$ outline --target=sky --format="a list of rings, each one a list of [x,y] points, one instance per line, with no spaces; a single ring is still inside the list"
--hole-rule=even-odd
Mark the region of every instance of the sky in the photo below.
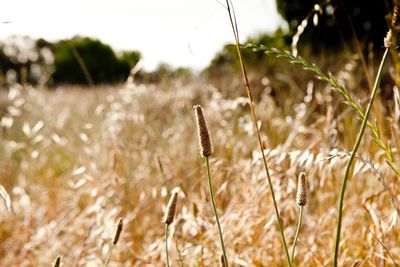
[[[3,0],[2,6],[0,10],[0,21],[9,23],[0,25],[0,41],[11,35],[28,35],[34,38],[44,38],[51,41],[68,38],[77,35],[94,37],[110,45],[117,51],[128,50],[137,50],[141,52],[143,59],[142,64],[145,69],[152,70],[161,62],[167,63],[175,67],[181,66],[199,69],[206,67],[215,54],[227,43],[233,42],[233,36],[228,17],[227,12],[221,4],[226,1],[207,0],[39,0]],[[283,25],[283,20],[277,15],[275,0],[233,0],[238,21],[241,41],[245,39],[263,32],[272,32],[278,27]]]

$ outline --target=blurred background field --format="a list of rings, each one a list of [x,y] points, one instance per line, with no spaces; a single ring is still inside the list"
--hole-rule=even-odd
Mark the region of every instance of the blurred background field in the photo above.
[[[199,154],[193,106],[200,103],[205,109],[215,150],[210,162],[227,252],[232,266],[285,266],[285,258],[256,139],[235,48],[230,44],[222,45],[207,66],[202,69],[176,66],[173,62],[165,62],[150,70],[143,63],[145,55],[134,49],[117,50],[95,36],[74,36],[57,40],[24,36],[13,36],[1,40],[0,64],[0,181],[2,198],[0,202],[0,266],[49,266],[61,254],[65,266],[102,266],[109,251],[118,219],[124,217],[124,229],[119,242],[114,249],[109,266],[164,266],[164,226],[161,220],[171,192],[179,192],[176,218],[171,226],[170,255],[171,266],[218,266],[220,251],[214,219],[210,205],[203,162]],[[307,174],[309,197],[305,208],[303,226],[296,251],[295,266],[332,266],[338,195],[346,164],[360,125],[358,116],[331,87],[300,67],[272,56],[242,48],[253,90],[261,133],[286,236],[291,245],[295,234],[298,208],[295,201],[297,178],[301,171]],[[362,1],[279,1],[274,5],[282,18],[281,26],[273,31],[248,35],[241,43],[261,44],[297,53],[333,76],[348,88],[352,96],[365,107],[383,50],[383,41],[391,17],[392,1]],[[349,181],[345,204],[339,266],[393,266],[400,261],[399,178],[386,163],[388,157],[373,140],[371,131],[367,129]],[[374,106],[371,121],[376,123],[382,140],[392,150],[394,166],[398,166],[398,146],[400,111],[398,51],[393,50],[384,71],[379,97]],[[229,20],[222,5],[212,1],[221,11],[228,26]],[[238,23],[246,25],[246,16],[242,15]],[[0,31],[15,22],[0,24]],[[214,42],[204,38],[203,43]]]

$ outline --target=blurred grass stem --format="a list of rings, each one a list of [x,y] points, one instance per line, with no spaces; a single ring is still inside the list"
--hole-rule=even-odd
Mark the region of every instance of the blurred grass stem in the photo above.
[[[259,128],[257,122],[257,118],[256,114],[250,85],[247,73],[242,54],[240,48],[240,44],[237,23],[232,3],[228,0],[226,0],[227,8],[231,24],[235,39],[237,52],[245,84],[247,94],[249,101],[250,108],[252,116],[253,124],[255,129],[262,158],[268,182],[271,195],[273,201],[274,209],[278,225],[288,264],[291,267],[291,262],[289,254],[288,248],[283,230],[282,220],[281,220],[272,182],[270,175],[268,166],[264,152],[264,147],[262,142]],[[232,11],[230,10],[232,5]]]
[[[106,261],[104,267],[107,267],[109,263],[111,258],[112,252],[115,246],[114,242],[111,246],[111,247],[108,253]]]

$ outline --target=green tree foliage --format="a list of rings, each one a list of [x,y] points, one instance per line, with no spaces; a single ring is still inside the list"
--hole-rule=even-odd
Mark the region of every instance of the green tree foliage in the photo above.
[[[280,92],[286,92],[283,90],[278,90],[278,88],[285,88],[286,84],[273,78],[276,74],[284,72],[290,74],[292,67],[274,58],[266,58],[265,54],[261,52],[255,52],[249,49],[243,47],[241,51],[244,58],[249,76],[252,82],[253,92],[253,98],[258,99],[267,89],[279,99],[287,99],[287,96],[279,96]],[[241,75],[241,70],[235,45],[227,43],[221,51],[217,53],[208,67],[204,70],[203,74],[212,81],[214,85],[221,89],[224,95],[231,97],[237,95],[238,92],[243,93],[243,81]],[[268,33],[240,41],[244,45],[249,43],[266,45],[284,50],[290,49],[291,37],[285,30],[279,29],[273,33]],[[298,79],[294,75],[292,79]],[[270,77],[267,79],[263,78]]]
[[[132,69],[137,63],[138,63],[141,58],[141,56],[140,52],[136,51],[123,51],[120,56],[121,60],[128,62],[128,63]]]
[[[144,72],[140,71],[137,78],[142,82],[147,83],[157,83],[164,82],[175,81],[179,80],[181,82],[190,81],[193,74],[191,69],[183,67],[174,68],[174,67],[166,63],[160,63],[154,71],[148,72]]]
[[[134,67],[141,57],[140,53],[135,51],[127,51],[123,52],[117,56],[111,48],[111,47],[95,39],[78,37],[53,43],[43,39],[34,40],[29,37],[23,36],[13,36],[0,43],[0,86],[5,84],[7,73],[13,72],[15,77],[15,82],[46,85],[51,80],[56,83],[90,84],[119,82],[126,79],[129,74],[131,68]]]
[[[0,71],[1,73],[5,73],[8,71],[6,70],[12,69],[16,67],[16,63],[13,62],[10,57],[9,57],[4,53],[3,49],[1,49],[0,54]]]
[[[92,82],[96,84],[103,83],[111,83],[125,80],[129,75],[131,67],[136,64],[140,57],[140,53],[131,52],[127,52],[123,54],[122,58],[118,58],[111,47],[95,39],[76,37],[68,40],[62,40],[54,45],[54,68],[53,79],[55,83],[62,83],[83,84]]]
[[[344,41],[350,41],[354,36],[352,26],[357,37],[366,43],[373,42],[376,48],[382,47],[383,43],[383,39],[387,31],[387,26],[386,15],[390,13],[391,9],[389,5],[392,1],[364,0],[334,0],[330,1],[314,0],[277,0],[278,11],[288,23],[292,34],[296,32],[297,26],[301,23],[303,19],[309,16],[309,23],[312,23],[313,14],[318,14],[318,25],[315,27],[308,27],[302,36],[302,40],[309,40],[313,43],[315,48],[319,48],[323,44],[329,47],[336,47]],[[313,7],[318,3],[321,8],[321,13],[316,12]]]

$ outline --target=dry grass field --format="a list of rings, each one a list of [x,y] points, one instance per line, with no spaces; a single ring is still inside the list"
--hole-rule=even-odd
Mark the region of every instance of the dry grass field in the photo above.
[[[223,48],[238,54],[231,69],[217,65],[201,75],[173,76],[167,79],[143,82],[133,70],[127,82],[119,85],[82,87],[65,85],[50,89],[14,83],[0,92],[0,267],[73,266],[103,267],[142,266],[191,266],[195,267],[262,266],[398,266],[400,262],[400,172],[399,161],[400,111],[399,74],[400,67],[396,44],[399,30],[398,5],[394,5],[393,14],[382,49],[370,49],[365,59],[360,43],[356,43],[357,52],[345,48],[340,56],[325,51],[316,56],[310,44],[300,51],[320,63],[321,68],[298,55],[297,44],[307,24],[308,17],[297,27],[290,53],[259,44],[241,45],[236,18],[231,1],[225,0],[236,46]],[[257,53],[253,60],[276,58],[257,69],[246,70],[242,51]],[[221,54],[221,64],[231,63],[232,59]],[[315,4],[313,12],[320,12],[320,6]],[[90,78],[90,73],[82,61],[86,75]],[[243,76],[235,75],[240,69]]]
[[[199,151],[193,106],[200,103],[204,108],[214,147],[210,162],[214,190],[229,261],[231,266],[285,266],[285,256],[255,135],[247,99],[241,96],[223,97],[219,89],[204,83],[186,85],[152,86],[131,83],[112,88],[105,87],[92,90],[66,87],[51,91],[29,87],[14,86],[1,98],[0,181],[10,198],[10,203],[0,201],[0,266],[51,266],[57,255],[61,255],[64,266],[103,266],[113,240],[116,224],[121,216],[124,220],[124,227],[119,241],[113,250],[109,266],[163,266],[165,258],[163,214],[171,192],[179,192],[175,221],[170,225],[169,250],[171,266],[218,266],[221,252],[217,231],[208,193],[206,173]],[[342,104],[343,99],[328,87],[314,89],[311,83],[302,101],[285,108],[279,107],[268,93],[261,94],[256,106],[262,138],[288,245],[292,245],[297,225],[296,187],[298,174],[303,171],[307,176],[308,196],[294,262],[294,266],[332,266],[337,214],[337,201],[346,164],[360,124],[355,112]],[[391,266],[400,261],[400,227],[396,210],[400,190],[398,179],[386,163],[385,155],[373,141],[371,131],[367,129],[355,161],[345,198],[339,266]],[[398,160],[397,140],[399,135],[398,112],[393,104],[386,109],[378,101],[376,106],[386,111],[382,113],[385,130],[381,138],[393,146],[394,162]],[[292,109],[292,115],[285,114],[284,109]]]

